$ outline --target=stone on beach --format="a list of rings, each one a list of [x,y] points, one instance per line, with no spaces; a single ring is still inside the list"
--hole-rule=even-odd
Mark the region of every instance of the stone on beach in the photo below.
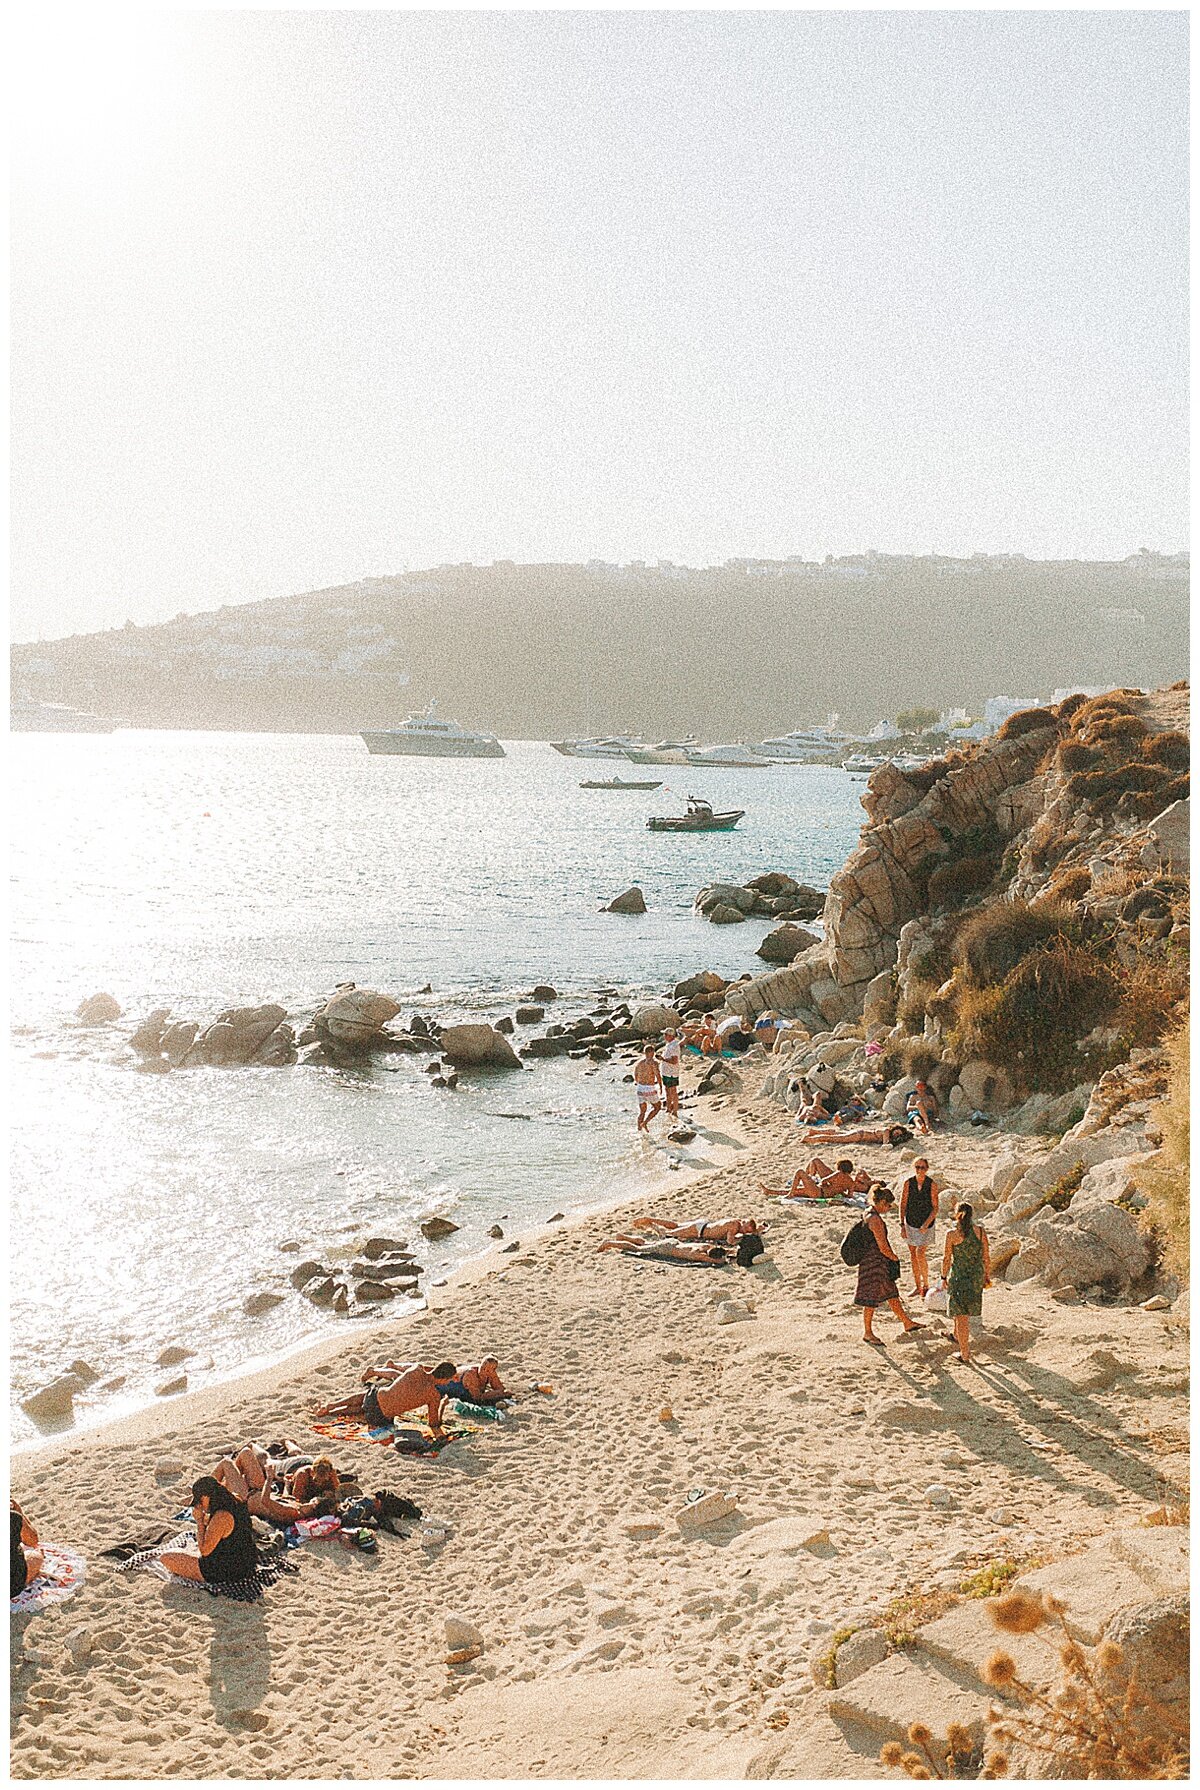
[[[686,1504],[676,1511],[676,1523],[681,1533],[685,1535],[696,1532],[738,1513],[737,1499],[718,1491],[714,1491]]]
[[[419,1227],[424,1237],[430,1241],[437,1241],[445,1238],[455,1233],[460,1227],[454,1222],[439,1216],[433,1216],[423,1221]]]
[[[673,1008],[659,1004],[647,1004],[637,1008],[633,1014],[631,1023],[633,1031],[643,1039],[653,1037],[668,1028],[677,1028],[680,1023],[679,1015]]]
[[[484,1635],[477,1626],[461,1616],[449,1615],[444,1620],[444,1634],[446,1645],[452,1649],[482,1649],[485,1645]]]
[[[756,954],[766,962],[788,964],[796,957],[819,942],[816,936],[802,927],[788,922],[768,933],[758,946]]]
[[[180,1374],[155,1387],[156,1395],[160,1397],[172,1396],[186,1392],[188,1385],[188,1378],[186,1374]]]

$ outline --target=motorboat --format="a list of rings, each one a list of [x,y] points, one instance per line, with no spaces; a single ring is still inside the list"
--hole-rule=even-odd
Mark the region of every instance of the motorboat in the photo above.
[[[661,787],[661,780],[625,780],[618,777],[605,780],[582,780],[579,785],[580,789],[651,791]]]
[[[818,764],[836,763],[850,742],[848,736],[826,726],[797,731],[763,740],[753,748],[757,753],[773,761],[785,763]]]
[[[406,755],[463,758],[500,758],[506,756],[505,750],[494,735],[464,729],[459,723],[437,717],[434,712],[435,705],[432,701],[423,715],[408,717],[399,727],[390,730],[364,731],[360,735],[372,755]]]
[[[764,757],[754,749],[741,744],[719,744],[690,750],[687,755],[687,762],[690,766],[705,768],[773,768],[772,761]]]
[[[640,748],[644,743],[633,736],[600,736],[596,737],[569,739],[549,742],[554,750],[565,756],[580,758],[621,758],[631,755],[632,749]]]
[[[650,817],[647,822],[648,830],[674,832],[703,832],[732,830],[743,816],[744,810],[715,813],[710,803],[690,795],[687,799],[687,811],[684,816],[666,817]]]
[[[665,764],[682,765],[690,762],[689,754],[699,748],[699,743],[693,735],[681,740],[665,740],[653,746],[640,746],[628,749],[626,755],[632,762],[647,764]]]

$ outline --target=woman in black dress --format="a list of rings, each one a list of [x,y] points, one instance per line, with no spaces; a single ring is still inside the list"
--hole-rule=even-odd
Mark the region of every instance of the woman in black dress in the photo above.
[[[10,1496],[10,1597],[17,1597],[42,1573],[44,1557],[36,1530],[25,1516],[16,1500]]]
[[[208,1584],[241,1582],[254,1576],[258,1562],[249,1508],[214,1477],[206,1476],[196,1481],[192,1489],[193,1514],[196,1524],[199,1553],[168,1553],[160,1556],[162,1565],[177,1576]]]
[[[889,1188],[879,1182],[870,1193],[865,1224],[868,1236],[867,1247],[858,1268],[858,1277],[854,1302],[864,1309],[864,1342],[876,1346],[885,1346],[872,1330],[876,1307],[887,1305],[902,1325],[905,1333],[924,1327],[913,1322],[898,1295],[900,1263],[891,1245],[885,1219],[895,1205],[895,1196]]]

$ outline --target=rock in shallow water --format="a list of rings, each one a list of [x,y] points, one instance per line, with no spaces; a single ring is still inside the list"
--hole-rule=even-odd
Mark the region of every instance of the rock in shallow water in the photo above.
[[[76,1011],[76,1016],[83,1026],[95,1026],[107,1023],[121,1017],[122,1009],[114,997],[105,992],[99,992],[81,1002]]]

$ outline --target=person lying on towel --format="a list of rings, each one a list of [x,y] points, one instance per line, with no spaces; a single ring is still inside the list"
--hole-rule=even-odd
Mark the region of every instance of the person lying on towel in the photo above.
[[[437,1438],[446,1435],[441,1422],[448,1386],[457,1382],[457,1370],[454,1362],[442,1361],[431,1369],[419,1364],[400,1365],[390,1361],[382,1365],[365,1369],[361,1377],[365,1392],[319,1408],[315,1414],[319,1417],[361,1416],[371,1425],[381,1427],[410,1412],[424,1408],[431,1429]]]
[[[852,1159],[839,1159],[833,1169],[819,1157],[814,1157],[807,1166],[796,1171],[789,1189],[775,1189],[762,1185],[765,1196],[791,1199],[840,1197],[850,1193],[867,1193],[872,1183],[872,1177],[864,1170],[855,1171]]]
[[[738,1219],[732,1218],[676,1224],[658,1218],[644,1218],[631,1221],[630,1230],[647,1232],[662,1238],[683,1242],[715,1242],[734,1247],[743,1236],[760,1235],[764,1226],[756,1219],[751,1217]]]

